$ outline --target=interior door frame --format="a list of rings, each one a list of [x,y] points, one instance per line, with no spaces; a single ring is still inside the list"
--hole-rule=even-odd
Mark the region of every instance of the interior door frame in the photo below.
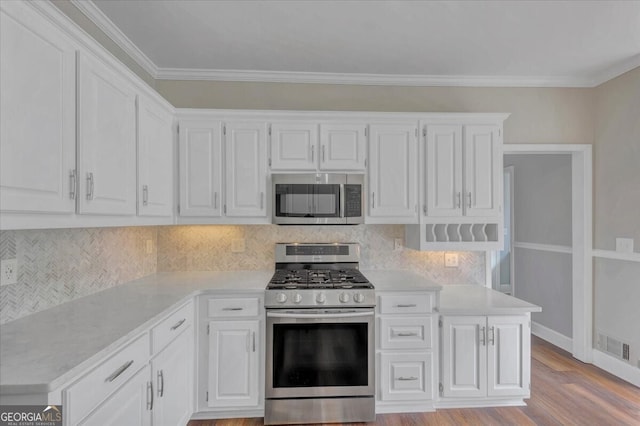
[[[592,267],[593,193],[592,145],[586,144],[503,144],[503,154],[570,154],[572,170],[572,315],[572,356],[583,362],[593,363],[593,271]]]

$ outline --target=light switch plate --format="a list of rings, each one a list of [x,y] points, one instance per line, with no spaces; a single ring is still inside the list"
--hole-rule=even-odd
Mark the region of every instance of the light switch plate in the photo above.
[[[394,251],[398,251],[402,250],[402,239],[400,238],[395,238],[394,241]]]
[[[445,267],[458,267],[459,265],[459,260],[458,253],[445,253],[444,257],[445,263]]]
[[[631,238],[616,238],[616,250],[617,252],[626,253],[633,253],[634,249],[634,240]]]

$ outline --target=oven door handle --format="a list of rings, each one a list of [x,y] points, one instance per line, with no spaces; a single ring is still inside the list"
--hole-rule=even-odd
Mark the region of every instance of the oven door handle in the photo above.
[[[363,317],[370,316],[374,316],[374,311],[368,312],[352,312],[342,313],[322,314],[314,313],[310,314],[290,313],[281,313],[267,312],[267,317],[278,318],[288,318],[311,319],[320,319],[343,318]]]

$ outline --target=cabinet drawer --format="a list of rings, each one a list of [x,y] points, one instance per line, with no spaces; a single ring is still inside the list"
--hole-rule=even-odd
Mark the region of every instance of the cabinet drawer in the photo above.
[[[156,354],[169,343],[192,324],[194,320],[193,302],[190,302],[171,314],[152,329],[151,334],[152,350],[152,354]]]
[[[434,376],[433,375],[433,358],[432,353],[424,352],[426,353],[381,353],[380,358],[381,371],[380,378],[380,394],[379,396],[381,401],[402,401],[429,400],[433,399]]]
[[[380,349],[429,349],[433,348],[433,338],[432,327],[434,319],[429,316],[427,317],[412,317],[380,318]]]
[[[209,317],[250,317],[259,315],[259,298],[212,298],[208,300],[208,313]]]
[[[381,294],[379,297],[379,309],[381,314],[413,314],[430,313],[433,311],[435,302],[435,293],[403,293],[401,294]]]
[[[149,356],[149,333],[145,334],[112,356],[68,388],[66,390],[68,424],[75,424],[90,411],[98,405],[136,373],[141,368],[147,364]]]

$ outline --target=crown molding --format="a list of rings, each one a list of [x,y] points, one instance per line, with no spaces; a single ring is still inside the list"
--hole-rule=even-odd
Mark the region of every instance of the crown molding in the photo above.
[[[602,71],[596,74],[592,81],[592,87],[596,87],[621,75],[636,68],[640,67],[640,54],[637,54]]]
[[[69,0],[77,8],[99,28],[117,45],[149,74],[155,79],[157,79],[158,69],[154,62],[149,59],[109,18],[94,4],[92,0]]]
[[[227,70],[174,68],[158,68],[156,78],[160,80],[197,80],[220,81],[253,82],[331,84],[362,85],[407,86],[448,86],[471,87],[592,87],[593,83],[592,79],[560,76],[552,77],[520,76],[477,76],[455,75],[410,75],[388,74],[342,73],[289,72],[281,71]]]

